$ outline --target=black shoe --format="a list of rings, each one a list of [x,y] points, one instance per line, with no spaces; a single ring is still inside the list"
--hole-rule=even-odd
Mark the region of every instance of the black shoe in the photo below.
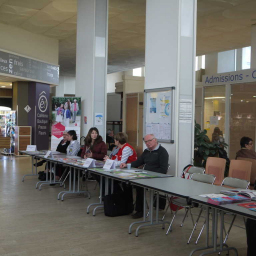
[[[42,161],[35,163],[34,166],[37,167],[42,166],[45,162],[43,159]]]
[[[142,218],[143,216],[143,212],[137,212],[133,214],[132,217],[134,219]]]

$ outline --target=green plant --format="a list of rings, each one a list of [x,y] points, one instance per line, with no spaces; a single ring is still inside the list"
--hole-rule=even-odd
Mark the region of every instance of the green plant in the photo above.
[[[214,157],[225,156],[224,159],[227,155],[225,149],[228,145],[225,143],[223,139],[218,140],[220,141],[215,142],[211,142],[209,138],[206,134],[207,134],[207,130],[202,130],[200,125],[195,122],[195,126],[194,145],[194,165],[197,166],[201,166],[205,167],[206,161],[208,157]]]

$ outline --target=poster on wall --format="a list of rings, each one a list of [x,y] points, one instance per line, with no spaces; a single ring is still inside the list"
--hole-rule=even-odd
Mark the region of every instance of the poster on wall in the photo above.
[[[76,130],[78,141],[80,138],[81,116],[81,98],[79,97],[52,97],[52,118],[51,141],[51,150],[55,151],[59,143],[62,139],[63,133],[63,131]]]

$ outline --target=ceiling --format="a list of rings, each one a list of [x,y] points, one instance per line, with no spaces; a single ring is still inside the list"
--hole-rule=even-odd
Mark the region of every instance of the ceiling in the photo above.
[[[71,75],[75,75],[76,53],[76,36],[77,4],[77,0],[0,0],[0,22],[18,27],[29,31],[35,33],[58,39],[59,41],[59,62],[61,69],[61,74]],[[197,37],[197,55],[244,47],[250,45],[251,29],[251,25],[256,23],[256,0],[198,0]],[[145,56],[145,24],[146,0],[109,0],[109,14],[108,73],[116,72],[134,68],[144,66]]]

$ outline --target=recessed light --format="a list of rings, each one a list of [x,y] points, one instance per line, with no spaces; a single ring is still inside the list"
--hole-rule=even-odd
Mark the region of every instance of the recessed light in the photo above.
[[[5,86],[0,86],[3,87],[7,87]]]
[[[13,83],[8,84],[11,86],[12,84]]]
[[[255,98],[256,98],[256,96],[252,96]]]
[[[249,101],[246,101],[246,103],[249,103]]]
[[[243,100],[240,101],[243,102]]]

